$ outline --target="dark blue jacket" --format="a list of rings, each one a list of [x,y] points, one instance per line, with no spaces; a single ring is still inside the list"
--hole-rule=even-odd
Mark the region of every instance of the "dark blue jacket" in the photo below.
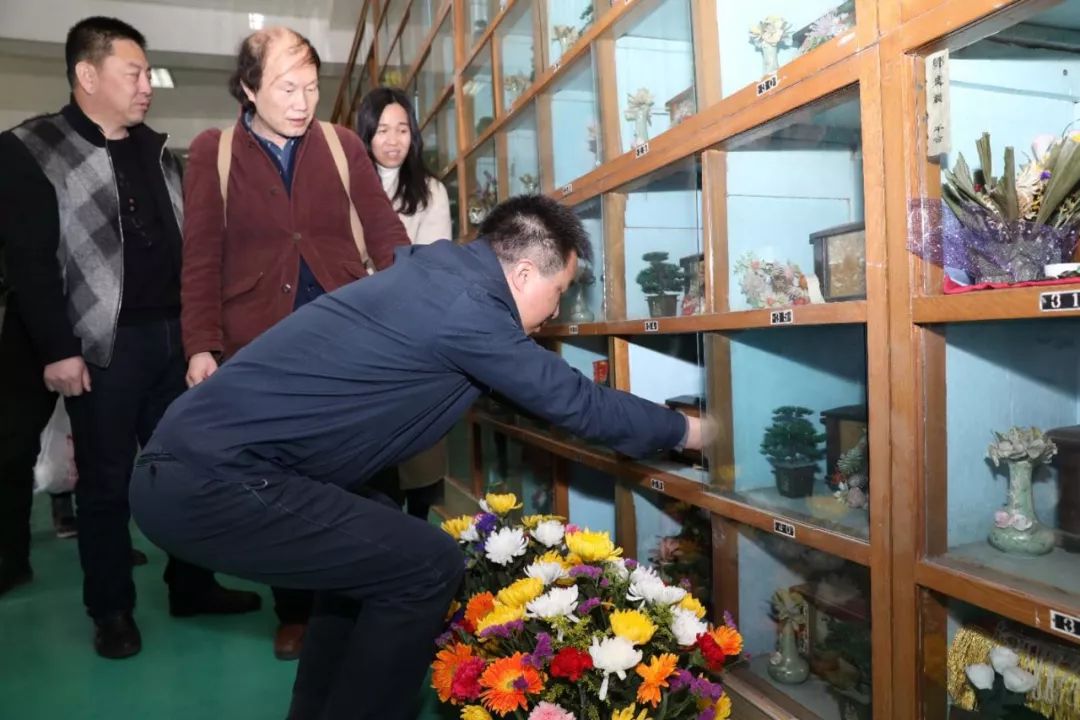
[[[435,444],[460,420],[480,394],[490,390],[566,430],[637,457],[679,445],[687,426],[681,414],[626,393],[596,385],[526,335],[501,267],[491,247],[482,240],[463,246],[441,240],[433,245],[400,248],[392,267],[360,282],[351,283],[302,307],[251,342],[206,381],[176,399],[156,428],[155,439],[178,458],[212,475],[295,473],[341,485],[352,485]]]

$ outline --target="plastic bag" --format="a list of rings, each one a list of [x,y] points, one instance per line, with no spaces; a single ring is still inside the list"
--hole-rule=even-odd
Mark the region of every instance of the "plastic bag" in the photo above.
[[[63,398],[59,398],[53,413],[41,436],[41,449],[34,468],[34,492],[62,493],[74,490],[78,477],[75,463],[74,450],[70,420],[65,409]]]

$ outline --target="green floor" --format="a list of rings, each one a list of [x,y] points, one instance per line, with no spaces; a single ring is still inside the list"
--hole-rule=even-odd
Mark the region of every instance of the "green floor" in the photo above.
[[[46,500],[35,497],[32,559],[35,581],[0,597],[0,719],[9,720],[281,720],[286,714],[296,664],[276,661],[272,653],[272,635],[276,624],[268,588],[225,578],[227,585],[255,589],[263,596],[264,610],[245,616],[174,620],[167,615],[166,587],[161,579],[165,555],[136,533],[135,544],[150,556],[150,564],[135,569],[139,602],[135,617],[142,633],[143,649],[139,655],[123,661],[102,660],[93,652],[91,621],[84,615],[76,541],[54,538]],[[454,713],[440,712],[432,691],[425,688],[422,720],[453,718]]]

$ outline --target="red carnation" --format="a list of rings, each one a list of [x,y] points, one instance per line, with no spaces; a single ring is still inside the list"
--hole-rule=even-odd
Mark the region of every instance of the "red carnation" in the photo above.
[[[723,650],[713,637],[706,632],[697,638],[696,645],[700,649],[710,671],[717,672],[723,669],[725,658],[725,654]]]
[[[593,667],[591,656],[586,652],[568,646],[559,651],[552,660],[549,673],[554,677],[564,677],[573,682],[577,681],[585,672]]]
[[[480,658],[473,658],[460,665],[454,675],[451,687],[451,695],[454,700],[465,701],[472,701],[479,698],[481,691],[479,679],[486,667],[486,662]]]

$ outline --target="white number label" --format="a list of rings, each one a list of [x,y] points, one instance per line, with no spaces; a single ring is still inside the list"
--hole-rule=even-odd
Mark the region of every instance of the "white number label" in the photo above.
[[[772,74],[757,84],[757,96],[761,96],[775,89],[778,85],[778,78],[776,74]]]
[[[1045,292],[1040,294],[1040,310],[1044,312],[1067,311],[1080,309],[1080,291],[1068,291],[1066,292],[1059,291],[1055,292]]]
[[[1080,619],[1057,611],[1051,610],[1051,625],[1054,630],[1060,633],[1068,635],[1075,638],[1080,638]]]
[[[569,183],[562,187],[561,191],[563,196],[565,197],[573,193],[573,184]]]
[[[794,525],[788,522],[778,519],[773,519],[773,529],[774,533],[793,539],[796,537],[796,529]]]
[[[650,485],[651,489],[660,492],[664,492],[665,488],[665,484],[664,480],[657,478],[650,478]]]
[[[786,310],[771,311],[770,315],[770,325],[784,325],[793,324],[794,322],[793,310]]]
[[[659,332],[660,326],[658,320],[645,320],[644,323],[644,332],[649,333],[654,333]]]
[[[646,142],[639,145],[635,148],[635,159],[641,158],[649,153],[649,143]]]
[[[571,324],[569,327],[569,335],[579,335],[579,324]]]

